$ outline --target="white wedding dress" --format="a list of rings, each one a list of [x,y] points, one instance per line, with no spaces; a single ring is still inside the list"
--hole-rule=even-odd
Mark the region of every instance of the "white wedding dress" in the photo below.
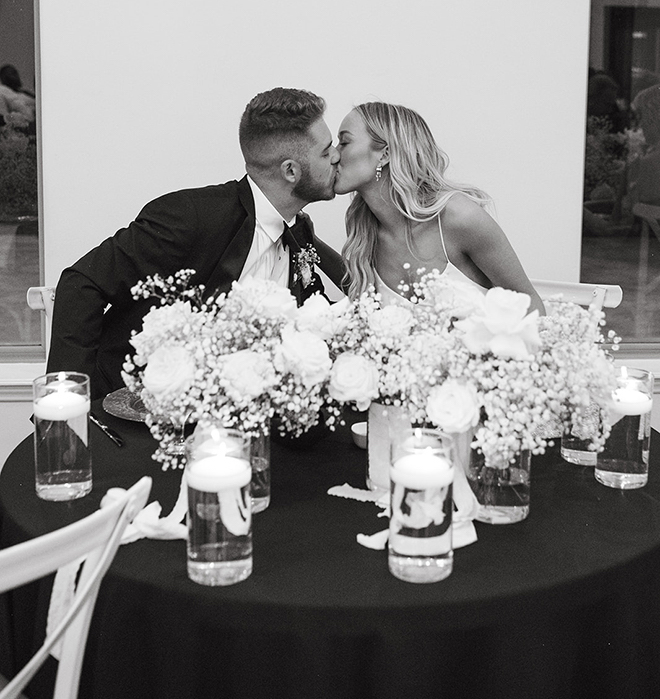
[[[458,269],[451,261],[448,256],[444,240],[440,219],[439,215],[436,219],[438,223],[439,234],[447,264],[440,277],[450,282],[455,282],[459,285],[464,284],[474,287],[485,294],[487,289],[475,282]],[[395,304],[400,305],[410,304],[409,301],[391,288],[382,280],[374,268],[376,292],[380,294],[382,306]]]

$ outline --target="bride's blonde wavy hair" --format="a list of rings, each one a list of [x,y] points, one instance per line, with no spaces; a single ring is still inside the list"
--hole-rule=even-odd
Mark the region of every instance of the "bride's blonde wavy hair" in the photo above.
[[[401,106],[378,102],[370,102],[356,106],[355,110],[362,118],[376,150],[388,146],[390,162],[386,167],[388,193],[393,203],[406,219],[406,241],[411,254],[415,256],[410,222],[430,221],[442,211],[453,194],[459,191],[483,207],[490,203],[490,198],[481,190],[471,186],[458,184],[445,179],[444,174],[449,164],[448,157],[437,144],[426,122],[414,110]],[[375,263],[378,221],[359,193],[355,193],[346,213],[347,239],[342,251],[348,269],[345,279],[350,299],[356,298],[375,282]]]

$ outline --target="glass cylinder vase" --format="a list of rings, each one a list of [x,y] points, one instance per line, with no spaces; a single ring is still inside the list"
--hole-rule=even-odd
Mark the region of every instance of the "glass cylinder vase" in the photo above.
[[[265,431],[252,436],[251,443],[250,461],[252,470],[251,491],[252,513],[255,514],[267,509],[270,503],[271,493],[270,458],[270,432],[267,428]]]
[[[493,524],[509,524],[524,520],[529,515],[530,495],[530,476],[531,454],[528,450],[520,452],[512,462],[498,465],[486,465],[485,458],[481,452],[471,449],[467,475],[470,485],[479,503],[479,507],[476,517],[477,521]]]
[[[399,440],[404,431],[412,428],[408,414],[398,407],[371,402],[368,413],[368,428],[367,435],[368,461],[366,479],[367,488],[374,491],[390,492],[390,473],[392,444]]]

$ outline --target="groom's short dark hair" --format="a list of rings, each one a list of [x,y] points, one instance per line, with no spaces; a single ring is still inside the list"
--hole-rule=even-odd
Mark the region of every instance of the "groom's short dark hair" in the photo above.
[[[239,132],[239,143],[247,164],[257,168],[268,168],[288,158],[299,158],[304,147],[309,127],[324,115],[326,104],[324,99],[306,90],[279,87],[257,95],[248,103],[240,121]]]

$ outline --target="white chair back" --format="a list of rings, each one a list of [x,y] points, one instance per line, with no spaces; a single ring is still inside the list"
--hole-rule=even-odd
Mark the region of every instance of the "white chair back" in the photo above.
[[[605,284],[594,284],[531,279],[532,284],[542,300],[561,294],[564,300],[584,306],[594,305],[598,308],[614,308],[620,305],[623,295],[621,287],[617,285]]]
[[[55,294],[55,289],[52,287],[30,287],[27,291],[27,305],[34,310],[41,310],[45,312],[47,318],[50,320],[52,316]]]
[[[144,477],[131,488],[84,519],[45,535],[0,551],[0,593],[7,591],[49,575],[65,565],[85,557],[72,605],[38,651],[25,666],[0,693],[0,699],[16,699],[46,659],[54,645],[62,638],[62,648],[55,686],[54,699],[73,699],[77,696],[84,652],[92,614],[101,582],[117,551],[125,528],[145,505],[151,489],[152,478]]]

